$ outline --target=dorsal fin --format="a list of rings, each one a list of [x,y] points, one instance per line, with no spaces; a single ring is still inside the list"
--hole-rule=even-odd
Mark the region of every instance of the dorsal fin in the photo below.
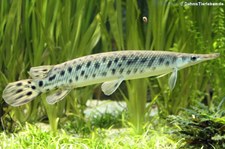
[[[54,67],[50,65],[46,65],[44,66],[32,67],[29,72],[28,72],[30,76],[34,79],[40,78],[38,79],[44,78],[48,75],[49,71]]]

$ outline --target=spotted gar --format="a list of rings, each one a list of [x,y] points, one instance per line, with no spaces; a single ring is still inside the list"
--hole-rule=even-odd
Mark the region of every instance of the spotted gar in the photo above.
[[[213,59],[218,57],[220,53],[208,54],[193,54],[172,52],[160,51],[126,51],[119,51],[102,53],[90,55],[78,58],[56,65],[51,65],[32,67],[29,72],[31,79],[22,80],[8,84],[4,90],[2,96],[6,103],[13,106],[20,106],[32,100],[37,96],[43,93],[50,92],[46,99],[49,104],[53,104],[63,99],[72,89],[99,83],[104,83],[100,86],[105,95],[111,95],[119,86],[123,80],[128,80],[154,76],[161,76],[172,73],[169,79],[169,86],[171,90],[174,88],[176,83],[178,70],[204,61]]]

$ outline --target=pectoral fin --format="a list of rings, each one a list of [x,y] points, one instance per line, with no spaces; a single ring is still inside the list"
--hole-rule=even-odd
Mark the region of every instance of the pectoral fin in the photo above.
[[[169,79],[169,87],[171,91],[174,89],[176,83],[177,77],[177,72],[178,72],[177,68],[174,68],[174,70],[171,75]]]
[[[63,99],[70,91],[71,90],[58,90],[52,94],[48,96],[47,97],[46,99],[48,104],[54,104],[59,101]]]
[[[116,91],[116,90],[120,85],[123,80],[124,79],[118,79],[120,80],[116,80],[105,82],[101,85],[101,88],[104,94],[106,95],[110,95]]]

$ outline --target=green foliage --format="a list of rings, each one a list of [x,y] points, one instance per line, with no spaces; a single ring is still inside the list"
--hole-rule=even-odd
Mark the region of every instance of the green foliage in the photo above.
[[[201,147],[208,148],[224,148],[225,146],[225,110],[221,108],[221,105],[225,103],[225,99],[223,99],[218,107],[219,108],[208,109],[210,108],[200,103],[196,103],[196,106],[189,109],[184,109],[185,115],[187,116],[170,116],[169,120],[170,120],[172,124],[176,126],[179,129],[174,132],[174,133],[178,134],[180,138],[185,138],[186,144],[185,148],[189,146],[191,148]]]
[[[174,148],[179,148],[182,144],[177,140],[173,140],[169,135],[164,133],[164,129],[162,127],[155,130],[151,129],[151,127],[146,127],[145,132],[147,132],[142,135],[138,135],[131,129],[121,129],[117,130],[113,129],[97,129],[93,130],[89,135],[83,136],[76,135],[71,135],[66,132],[62,130],[55,134],[51,132],[42,129],[44,128],[39,128],[36,126],[26,123],[23,128],[23,131],[15,134],[6,135],[5,133],[0,133],[0,148],[43,148],[49,149],[54,148],[76,148],[80,149],[87,148],[100,148],[109,149],[116,148],[114,149],[121,148],[131,148],[135,149],[156,148],[163,148],[167,149]]]
[[[91,133],[93,127],[91,125],[90,126],[91,122],[86,120],[85,117],[81,117],[80,115],[76,115],[71,113],[72,114],[68,114],[66,118],[61,118],[60,120],[59,127],[66,131],[67,132],[71,134],[76,134],[83,135],[83,136],[87,135]]]
[[[125,97],[128,109],[128,113],[130,118],[130,122],[132,126],[135,130],[137,134],[142,134],[143,132],[143,125],[146,123],[145,118],[145,114],[147,110],[146,106],[147,98],[147,92],[146,87],[147,89],[147,84],[145,79],[140,79],[142,80],[127,81],[128,95],[127,99],[126,97]]]
[[[94,116],[92,117],[95,117],[90,120],[91,124],[92,127],[101,128],[121,128],[123,123],[122,120],[122,118],[125,113],[121,112],[117,112],[113,113],[106,113]]]
[[[89,134],[94,130],[100,128],[104,128],[108,129],[113,128],[121,128],[124,122],[128,120],[127,118],[125,119],[123,119],[125,112],[116,112],[114,113],[107,113],[94,115],[90,115],[87,119],[87,117],[81,117],[80,115],[68,114],[66,118],[61,118],[60,123],[60,128],[62,128],[66,131],[72,134],[76,134],[83,135],[85,136]]]

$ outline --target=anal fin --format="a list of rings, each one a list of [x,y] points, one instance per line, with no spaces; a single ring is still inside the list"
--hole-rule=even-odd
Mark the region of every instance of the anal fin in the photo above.
[[[58,102],[64,98],[71,90],[58,90],[52,94],[49,95],[49,97],[48,95],[46,99],[48,104],[56,104],[54,103]]]
[[[39,78],[39,79],[44,78],[48,75],[49,71],[54,67],[50,65],[46,65],[44,66],[32,67],[29,72],[28,72],[30,76],[34,79]]]
[[[120,78],[122,79],[115,80],[104,82],[101,86],[101,88],[104,94],[106,95],[110,95],[115,92],[118,87],[119,87],[121,83],[124,79]]]

